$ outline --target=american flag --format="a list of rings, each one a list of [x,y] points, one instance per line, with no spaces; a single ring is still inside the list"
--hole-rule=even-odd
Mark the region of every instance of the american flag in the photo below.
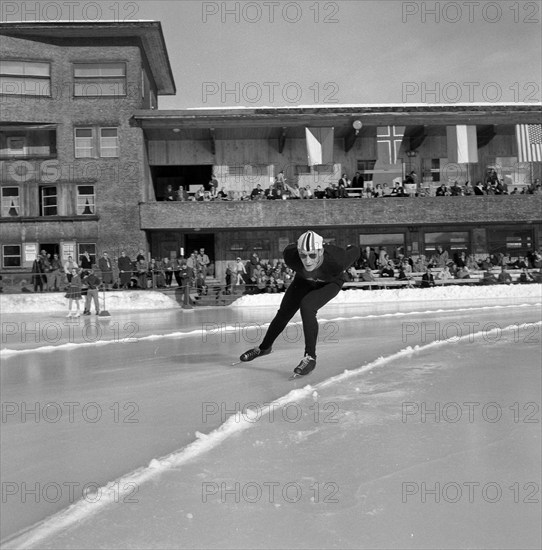
[[[516,125],[516,133],[518,148],[518,162],[542,162],[542,124],[524,124],[522,125]]]

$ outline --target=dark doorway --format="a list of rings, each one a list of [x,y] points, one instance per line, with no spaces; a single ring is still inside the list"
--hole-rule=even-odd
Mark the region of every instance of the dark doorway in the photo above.
[[[213,165],[176,165],[174,166],[151,166],[151,171],[156,198],[159,201],[164,200],[165,192],[167,185],[172,185],[174,193],[181,187],[188,192],[191,185],[202,186],[210,181],[212,174]]]
[[[59,254],[60,252],[60,247],[58,243],[40,243],[39,247],[39,251],[40,253],[43,249],[48,254],[50,254],[52,259],[54,254]]]
[[[209,256],[210,260],[214,262],[215,257],[214,242],[214,234],[208,234],[196,232],[197,233],[185,234],[185,257],[188,258],[193,251],[199,252],[200,248],[205,248],[205,253]]]

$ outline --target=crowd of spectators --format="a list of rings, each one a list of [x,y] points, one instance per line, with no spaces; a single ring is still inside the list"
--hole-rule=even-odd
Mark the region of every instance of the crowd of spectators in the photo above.
[[[107,251],[94,263],[87,251],[75,261],[70,255],[64,263],[57,254],[50,255],[43,249],[32,265],[32,280],[34,292],[64,290],[71,281],[74,270],[84,279],[92,269],[98,269],[104,289],[134,289],[169,288],[173,286],[194,288],[200,296],[208,293],[206,278],[215,276],[215,266],[203,248],[194,251],[187,257],[167,258],[147,260],[146,254],[141,249],[133,260],[123,250],[118,258],[110,258]],[[539,250],[534,250],[521,257],[516,258],[497,252],[483,258],[461,251],[451,254],[438,244],[430,256],[422,254],[415,257],[405,256],[403,247],[395,247],[390,255],[386,247],[363,247],[359,260],[345,273],[345,281],[373,282],[378,278],[386,278],[404,281],[407,286],[415,284],[413,274],[428,274],[421,286],[432,286],[436,280],[469,279],[473,272],[484,272],[481,284],[511,283],[509,269],[522,271],[518,279],[520,283],[542,282],[542,255]],[[247,261],[238,256],[235,262],[229,262],[226,267],[224,293],[230,294],[239,289],[243,292],[252,294],[284,292],[294,278],[294,272],[284,264],[284,260],[274,259],[270,260],[260,259],[255,251]],[[501,273],[496,277],[493,272],[500,267]]]
[[[238,257],[235,262],[228,263],[225,274],[225,282],[226,284],[225,293],[229,294],[233,293],[236,287],[243,287],[243,291],[248,294],[275,293],[284,292],[291,283],[295,275],[293,271],[287,267],[284,261],[276,259],[272,260],[261,260],[255,251],[247,262],[240,257]]]
[[[206,253],[203,247],[199,251],[195,250],[187,257],[157,259],[153,258],[148,261],[145,252],[141,249],[133,260],[123,250],[118,258],[110,258],[108,252],[103,252],[102,256],[94,263],[88,252],[81,254],[76,262],[70,255],[64,263],[56,253],[52,256],[43,249],[32,264],[32,280],[34,292],[53,291],[63,290],[70,284],[74,270],[84,279],[93,269],[99,269],[104,290],[119,289],[136,289],[171,288],[174,278],[178,287],[190,286],[198,289],[201,294],[206,292],[206,277],[214,275],[214,264]]]
[[[396,279],[414,284],[413,274],[430,273],[432,277],[443,282],[453,279],[470,279],[472,272],[485,272],[481,284],[511,283],[512,279],[507,269],[521,270],[519,283],[542,282],[542,254],[536,250],[531,251],[524,256],[516,258],[497,252],[487,256],[483,259],[477,259],[475,255],[460,251],[450,254],[442,245],[437,245],[433,253],[428,257],[422,253],[415,258],[405,256],[403,247],[394,248],[391,258],[385,246],[374,248],[369,246],[363,247],[361,256],[356,265],[347,271],[347,277],[349,281],[357,281],[368,282],[375,281],[376,277]],[[492,272],[496,267],[501,269],[499,276],[495,277]],[[422,286],[433,286],[427,283],[422,278]],[[434,280],[428,279],[434,285]],[[538,269],[538,273],[531,271]]]
[[[198,189],[194,194],[190,195],[182,186],[175,190],[171,184],[167,186],[162,201],[194,201],[198,202],[221,201],[232,201],[298,199],[336,199],[357,197],[362,198],[401,197],[422,197],[430,195],[427,188],[419,184],[415,171],[411,171],[402,182],[377,184],[373,186],[372,182],[365,182],[362,174],[358,171],[351,180],[344,172],[337,182],[330,182],[326,186],[318,185],[313,190],[310,185],[301,186],[296,182],[288,183],[282,171],[274,178],[274,182],[264,189],[260,183],[250,191],[229,191],[224,187],[220,187],[214,174],[209,182]],[[503,179],[499,179],[495,170],[489,170],[485,181],[477,181],[475,185],[468,181],[461,185],[456,181],[449,185],[442,183],[435,190],[435,196],[476,196],[489,195],[542,194],[542,186],[539,179],[535,179],[531,184],[511,189]]]

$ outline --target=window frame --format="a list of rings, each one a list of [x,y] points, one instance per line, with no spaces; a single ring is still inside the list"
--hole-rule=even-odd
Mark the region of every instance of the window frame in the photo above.
[[[124,61],[98,61],[94,62],[86,61],[72,63],[73,93],[73,98],[118,98],[127,96],[127,63]],[[115,75],[99,74],[88,76],[78,76],[76,73],[78,68],[85,66],[103,66],[99,68],[115,65],[123,65],[123,75]],[[123,89],[122,94],[120,89],[114,93],[103,93],[101,86],[108,82],[118,81]],[[85,93],[85,86],[95,85],[100,91],[99,93]],[[79,85],[82,89],[82,93],[78,93]]]
[[[54,185],[41,185],[39,188],[39,205],[40,209],[39,216],[44,217],[58,216],[59,205],[58,202],[58,186]],[[54,204],[44,204],[46,199],[52,199],[55,198]],[[50,195],[45,193],[45,191],[50,189],[54,189],[55,193]],[[46,213],[46,209],[54,209],[54,213]]]
[[[94,185],[90,184],[83,185],[77,185],[76,194],[76,214],[82,216],[92,216],[96,214],[96,189]],[[84,194],[80,192],[80,189],[84,187],[92,187],[92,194]],[[87,214],[84,213],[84,210],[88,205],[92,212]],[[84,201],[81,205],[81,201],[89,200],[90,197],[91,199],[90,205],[85,202]]]
[[[90,158],[97,159],[118,159],[120,155],[120,147],[119,126],[82,126],[80,127],[74,127],[74,158],[79,159],[86,159]],[[104,147],[101,141],[105,139],[116,139],[116,143],[115,147]],[[102,137],[102,130],[112,130],[112,129],[116,130],[116,138],[108,137]],[[89,137],[78,137],[77,132],[81,130],[89,130],[92,135]],[[78,140],[90,140],[90,147],[86,147],[78,146]],[[108,155],[102,154],[108,150],[113,150],[116,155],[106,154]],[[89,154],[82,155],[80,151],[88,151]]]
[[[11,244],[2,244],[2,268],[4,269],[15,268],[19,268],[23,267],[22,262],[22,245],[18,244]],[[19,250],[19,255],[6,254],[5,249],[8,247],[17,247]],[[6,258],[15,258],[18,257],[19,259],[18,265],[6,265]]]
[[[47,97],[51,97],[51,61],[38,60],[2,59],[0,62],[0,96],[24,96]],[[26,86],[21,86],[18,91],[12,93],[4,91],[3,79],[9,82],[9,78],[21,80],[20,84],[25,84],[32,80],[39,82],[45,82],[49,85],[45,87],[45,93],[41,88],[37,94],[34,90],[30,91],[26,89]],[[35,74],[26,74],[25,67],[32,65],[42,65],[47,67],[47,75]],[[19,63],[22,67],[22,73],[10,72],[4,68],[6,63]]]
[[[0,195],[1,209],[1,216],[6,218],[11,217],[21,217],[20,196],[20,186],[2,186]],[[4,191],[10,189],[17,189],[17,196],[12,196],[4,195]],[[10,216],[9,212],[13,206],[17,211],[17,216]],[[9,201],[13,201],[13,198],[16,197],[16,204],[13,205],[9,204],[4,204],[9,196]]]

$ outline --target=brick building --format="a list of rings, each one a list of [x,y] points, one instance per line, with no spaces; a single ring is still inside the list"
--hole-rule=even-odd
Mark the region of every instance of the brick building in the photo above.
[[[123,241],[131,250],[146,247],[145,234],[139,230],[138,204],[146,199],[142,185],[147,167],[141,130],[132,126],[130,120],[135,110],[156,108],[158,95],[176,93],[160,23],[154,22],[132,23],[5,23],[0,25],[0,107],[0,157],[2,268],[30,267],[37,251],[44,249],[48,252],[77,257],[86,250],[93,257],[105,250],[117,251]]]
[[[430,253],[439,243],[451,250],[465,250],[480,254],[497,251],[517,256],[542,245],[542,195],[434,197],[435,189],[441,182],[485,180],[490,169],[519,191],[541,177],[541,159],[527,159],[519,150],[519,128],[542,123],[540,104],[336,106],[295,108],[222,109],[158,111],[157,96],[176,93],[159,22],[85,24],[0,24],[2,53],[0,155],[2,269],[27,265],[37,249],[60,250],[64,257],[87,250],[96,255],[107,249],[114,257],[124,248],[132,257],[140,247],[155,257],[178,255],[204,246],[217,265],[217,275],[221,278],[225,264],[239,256],[247,258],[256,250],[262,258],[279,258],[281,249],[306,227],[313,227],[340,246],[352,241],[364,245],[403,247],[408,254]],[[405,174],[415,170],[422,197],[372,199],[200,202],[163,202],[166,185],[193,193],[215,174],[220,186],[232,193],[250,192],[259,182],[266,189],[281,169],[292,186],[326,187],[346,173],[351,177],[359,170],[367,185],[404,180]],[[327,136],[326,153],[320,161],[308,160],[308,130]]]

